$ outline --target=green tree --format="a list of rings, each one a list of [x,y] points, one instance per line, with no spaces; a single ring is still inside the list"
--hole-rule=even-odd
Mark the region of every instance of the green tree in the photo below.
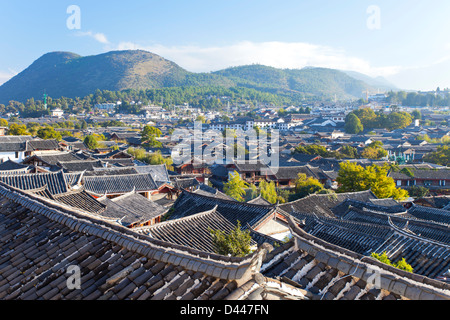
[[[345,145],[340,149],[340,153],[342,157],[347,158],[356,159],[360,156],[358,156],[358,151],[356,148],[352,147],[349,145]]]
[[[412,273],[413,269],[411,265],[406,262],[405,258],[403,258],[397,262],[398,263],[393,264],[388,257],[386,252],[383,252],[381,255],[374,252],[371,254],[371,258],[372,257],[383,263],[401,270]]]
[[[358,134],[364,130],[364,129],[363,125],[360,120],[354,113],[350,113],[347,117],[345,123],[345,131],[350,134]]]
[[[324,187],[320,182],[320,181],[312,177],[308,177],[305,173],[300,173],[295,181],[295,191],[298,197],[303,198],[301,197],[305,197],[308,195],[313,194],[320,191],[324,189]]]
[[[0,126],[3,127],[8,127],[8,125],[9,125],[7,120],[2,118],[0,118]]]
[[[418,120],[416,119],[420,120],[422,119],[422,115],[420,111],[416,109],[411,113],[411,114],[414,120]]]
[[[262,198],[263,198],[273,204],[277,203],[278,199],[278,195],[277,195],[275,183],[273,181],[269,182],[262,180],[259,185],[260,191]]]
[[[307,146],[300,145],[296,147],[293,153],[306,154],[311,155],[315,155],[323,157],[330,157],[334,156],[334,153],[327,150],[326,147],[314,144],[310,145],[305,145]]]
[[[158,165],[165,164],[168,170],[173,170],[173,159],[170,157],[163,157],[161,151],[157,150],[156,152],[149,154],[146,155],[143,161],[151,165]]]
[[[228,180],[229,181],[224,184],[224,192],[231,197],[240,202],[242,202],[245,200],[243,196],[247,193],[243,190],[249,187],[249,184],[243,180],[242,179],[239,174],[239,173],[235,171],[234,173],[230,173],[230,176]]]
[[[251,252],[251,241],[250,230],[242,230],[240,221],[237,221],[236,227],[228,233],[221,230],[214,230],[210,229],[214,250],[217,254],[236,257],[244,257]]]
[[[14,124],[11,124],[8,131],[8,135],[22,136],[23,135],[31,135],[27,130],[27,129],[26,125],[22,124],[12,123]]]
[[[85,137],[83,142],[87,147],[88,149],[93,150],[94,150],[99,147],[99,144],[95,137],[93,135],[89,135]]]
[[[49,139],[55,139],[59,141],[63,140],[62,139],[62,136],[60,132],[56,131],[53,127],[49,126],[45,126],[47,127],[40,128],[37,132],[37,136],[42,139],[48,140]]]
[[[408,192],[411,197],[416,198],[422,198],[428,196],[430,190],[425,187],[421,186],[412,186],[412,187],[408,189]]]
[[[424,156],[423,159],[426,162],[437,164],[444,166],[449,166],[450,164],[450,148],[446,145],[436,148],[438,149],[434,152],[429,153]]]
[[[409,196],[407,191],[396,187],[395,182],[392,178],[388,177],[389,166],[386,165],[382,166],[373,165],[365,168],[354,163],[347,162],[340,163],[340,169],[338,173],[337,181],[339,185],[338,192],[340,193],[365,191],[370,189],[377,197],[382,199],[389,198],[393,198],[397,200],[401,200],[405,199]]]
[[[361,153],[361,157],[363,158],[375,160],[379,160],[387,156],[388,152],[383,148],[383,144],[379,141],[375,141],[365,148]]]
[[[144,145],[150,147],[155,147],[157,148],[162,147],[162,143],[155,138],[157,138],[161,136],[162,132],[157,128],[152,126],[146,125],[143,129],[141,133],[141,140]]]

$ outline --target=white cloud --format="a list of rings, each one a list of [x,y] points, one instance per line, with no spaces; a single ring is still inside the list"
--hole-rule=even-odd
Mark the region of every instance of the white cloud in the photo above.
[[[105,44],[109,44],[109,42],[105,34],[101,33],[95,33],[91,31],[86,31],[88,32],[77,32],[76,35],[79,36],[83,37],[86,36],[90,37],[94,39],[100,43]]]
[[[397,74],[402,68],[398,66],[373,67],[367,60],[350,56],[343,50],[325,46],[299,42],[258,42],[243,41],[231,45],[203,47],[197,46],[172,46],[156,45],[144,46],[129,42],[123,42],[116,46],[118,50],[140,49],[152,52],[175,62],[190,71],[197,72],[206,72],[220,70],[228,67],[252,64],[260,64],[280,68],[298,69],[309,66],[357,71],[372,76],[387,76]]]
[[[10,69],[6,71],[0,71],[0,85],[4,84],[6,82],[16,75],[17,75],[17,72],[11,69]]]

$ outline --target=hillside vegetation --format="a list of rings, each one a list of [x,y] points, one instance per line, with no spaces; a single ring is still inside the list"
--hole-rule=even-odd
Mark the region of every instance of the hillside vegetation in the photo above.
[[[295,95],[297,99],[316,97],[323,99],[332,99],[336,97],[342,99],[361,98],[364,90],[371,89],[365,82],[355,79],[343,72],[336,70],[320,68],[306,68],[298,70],[288,69],[280,69],[259,65],[253,65],[230,68],[212,73],[193,73],[182,68],[175,63],[155,54],[140,50],[127,50],[125,51],[115,51],[97,55],[83,57],[77,54],[68,52],[54,52],[45,54],[34,62],[26,69],[5,83],[0,88],[0,103],[5,104],[12,100],[22,102],[30,98],[41,99],[45,92],[54,98],[65,97],[69,98],[84,97],[93,93],[97,90],[120,91],[133,89],[140,90],[185,87],[221,87],[225,88],[240,87],[252,89],[262,92],[288,97]]]

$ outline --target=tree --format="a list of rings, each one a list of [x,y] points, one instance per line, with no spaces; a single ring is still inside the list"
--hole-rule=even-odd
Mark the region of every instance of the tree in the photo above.
[[[449,166],[450,164],[450,149],[448,146],[444,145],[437,148],[437,150],[426,155],[423,158],[424,161],[445,166]]]
[[[84,142],[85,146],[86,145],[88,149],[93,150],[97,148],[98,148],[99,145],[96,139],[93,135],[89,135],[85,137],[83,142]]]
[[[8,127],[8,125],[9,125],[7,120],[2,118],[0,118],[0,126],[3,127]]]
[[[414,120],[418,120],[416,119],[420,120],[422,119],[422,115],[420,111],[416,109],[411,113],[411,114]]]
[[[248,183],[247,183],[240,177],[239,173],[235,171],[234,173],[230,173],[230,176],[228,180],[229,181],[224,184],[224,192],[231,197],[240,202],[244,202],[244,196],[246,192],[243,190],[249,187]]]
[[[57,131],[52,127],[50,126],[45,126],[47,127],[40,128],[37,132],[37,136],[42,139],[48,140],[49,139],[55,139],[59,141],[61,141],[62,137],[61,133]]]
[[[12,123],[14,124],[11,124],[8,131],[8,135],[14,135],[19,136],[26,135],[30,135],[30,134],[27,130],[27,128],[25,124],[20,125],[16,123]]]
[[[340,149],[340,153],[342,157],[347,158],[356,159],[359,157],[358,154],[358,150],[355,148],[349,145],[345,145]]]
[[[273,181],[269,182],[262,180],[259,185],[262,198],[263,198],[273,204],[277,203],[278,199],[278,196],[276,190],[275,184]]]
[[[406,262],[405,258],[403,258],[397,262],[398,263],[393,264],[388,257],[386,252],[383,252],[381,255],[374,252],[371,254],[371,258],[372,257],[383,263],[401,270],[412,273],[413,269],[411,265],[410,265]]]
[[[155,147],[157,148],[162,147],[162,143],[159,141],[155,139],[159,137],[160,137],[162,133],[159,129],[152,126],[146,125],[143,129],[141,133],[141,140],[144,145],[151,147]]]
[[[300,145],[295,148],[294,153],[313,155],[315,155],[323,157],[330,157],[334,156],[334,153],[327,150],[326,147],[314,144],[310,145],[306,146]]]
[[[251,252],[251,241],[250,230],[242,231],[240,221],[237,221],[236,227],[227,234],[223,231],[219,230],[214,230],[210,229],[214,250],[217,254],[236,257],[244,257]]]
[[[375,141],[365,148],[361,153],[361,157],[363,158],[375,160],[379,160],[387,156],[388,152],[384,149],[383,148],[383,143],[379,141]]]
[[[364,130],[364,128],[360,120],[354,113],[350,113],[347,118],[345,124],[345,131],[350,134],[358,134]]]
[[[416,198],[421,198],[426,197],[429,193],[429,189],[425,188],[427,187],[419,186],[413,186],[407,190],[409,191],[408,192],[411,197]]]
[[[313,194],[320,191],[324,189],[324,187],[320,182],[320,181],[312,177],[308,177],[306,174],[300,173],[295,181],[295,189],[296,193],[300,198],[305,197],[310,194]]]
[[[340,169],[338,173],[337,181],[339,185],[338,192],[340,193],[365,191],[370,189],[379,199],[393,198],[397,200],[402,200],[408,198],[409,195],[407,191],[396,187],[395,182],[393,179],[387,176],[390,167],[386,165],[382,166],[373,165],[365,168],[354,163],[347,162],[340,163]]]

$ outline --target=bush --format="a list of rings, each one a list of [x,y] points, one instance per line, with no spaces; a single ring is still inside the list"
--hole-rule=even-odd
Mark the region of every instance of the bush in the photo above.
[[[388,257],[386,252],[383,252],[381,255],[374,252],[370,256],[374,258],[385,264],[389,265],[401,270],[412,273],[413,269],[411,265],[409,265],[406,261],[404,257],[395,264],[392,264],[392,263]]]
[[[239,220],[236,227],[231,232],[227,234],[223,231],[219,230],[214,230],[210,229],[214,247],[217,254],[236,257],[243,257],[249,254],[251,250],[250,249],[251,240],[250,231],[248,230],[245,231],[241,230],[241,224]]]

